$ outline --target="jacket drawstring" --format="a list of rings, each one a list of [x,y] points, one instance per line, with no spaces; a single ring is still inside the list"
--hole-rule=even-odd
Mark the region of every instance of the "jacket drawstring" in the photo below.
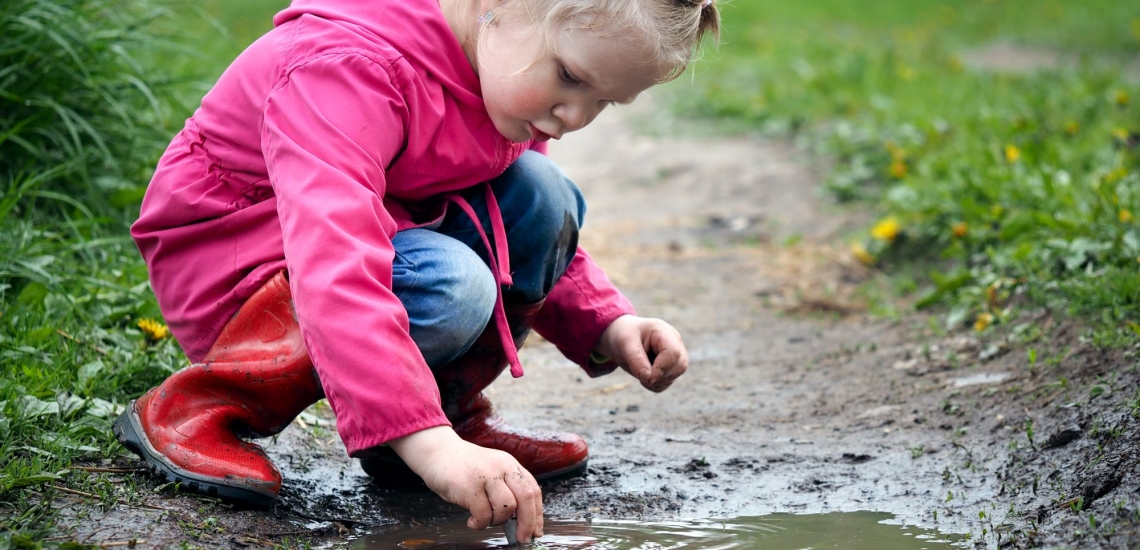
[[[489,182],[484,184],[485,199],[492,230],[493,245],[485,231],[479,218],[467,200],[458,193],[451,193],[443,197],[459,206],[472,221],[488,252],[488,260],[496,285],[496,301],[492,317],[498,329],[502,346],[507,358],[512,376],[516,378],[523,376],[523,371],[505,313],[502,288],[503,285],[512,285],[513,281],[510,273],[509,256],[506,233],[497,201]]]

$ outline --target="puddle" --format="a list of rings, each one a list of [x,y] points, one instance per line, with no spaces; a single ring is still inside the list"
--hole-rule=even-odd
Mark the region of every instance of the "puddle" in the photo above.
[[[840,548],[855,550],[914,550],[934,548],[961,548],[966,535],[943,534],[936,531],[886,523],[895,516],[878,512],[854,512],[819,514],[775,514],[719,520],[703,520],[650,522],[626,520],[548,520],[545,524],[545,535],[531,549],[653,550],[676,549],[807,549]],[[479,532],[468,530],[461,519],[449,523],[393,528],[355,539],[348,547],[357,550],[373,550],[397,548],[420,550],[507,548],[507,540],[499,527]]]
[[[1010,373],[980,373],[956,378],[951,380],[950,383],[954,388],[983,384],[992,384],[1002,382],[1012,377]]]

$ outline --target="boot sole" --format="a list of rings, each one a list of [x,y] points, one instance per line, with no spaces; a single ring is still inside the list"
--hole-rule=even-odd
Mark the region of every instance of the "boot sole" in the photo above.
[[[587,473],[588,465],[588,458],[581,462],[556,471],[547,473],[540,476],[535,476],[537,481],[544,482],[562,480],[582,476]]]
[[[179,467],[171,462],[151,444],[142,428],[140,419],[134,409],[135,402],[131,401],[124,412],[114,421],[112,430],[120,444],[143,459],[153,474],[169,482],[177,483],[180,489],[257,507],[268,508],[273,507],[279,496],[271,492],[241,484],[226,479],[196,474]]]

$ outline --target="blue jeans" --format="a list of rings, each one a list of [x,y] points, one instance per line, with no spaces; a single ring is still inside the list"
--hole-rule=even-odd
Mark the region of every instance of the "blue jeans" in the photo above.
[[[487,250],[471,219],[459,208],[452,206],[440,227],[433,229],[416,228],[398,232],[393,239],[395,252],[393,290],[409,314],[411,336],[431,368],[437,368],[458,357],[473,344],[490,320],[496,300],[495,280],[489,267]],[[505,303],[526,304],[537,302],[547,295],[565,271],[577,250],[578,233],[585,213],[585,202],[579,190],[549,158],[528,150],[499,177],[490,183],[501,212],[506,233],[513,284],[502,289]],[[492,233],[484,192],[481,186],[465,194],[489,237]]]

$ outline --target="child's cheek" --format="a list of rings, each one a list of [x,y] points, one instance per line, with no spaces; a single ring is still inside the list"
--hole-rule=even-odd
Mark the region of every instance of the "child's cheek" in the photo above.
[[[546,95],[545,88],[530,82],[523,83],[521,82],[511,90],[511,103],[518,112],[529,113],[541,107]]]

